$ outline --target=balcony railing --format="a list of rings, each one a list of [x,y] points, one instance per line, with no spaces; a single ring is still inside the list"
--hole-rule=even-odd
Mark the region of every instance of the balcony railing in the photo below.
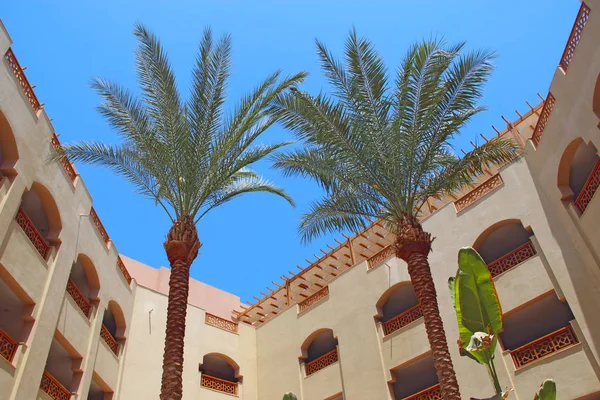
[[[569,66],[573,58],[574,53],[577,46],[581,38],[582,32],[589,18],[590,8],[582,1],[580,9],[577,16],[564,51],[559,65],[566,73]]]
[[[17,349],[18,345],[7,333],[0,329],[0,356],[4,357],[8,362],[12,362]]]
[[[457,213],[467,208],[493,191],[502,185],[503,181],[499,173],[493,176],[479,185],[456,201],[454,203]]]
[[[85,316],[89,318],[89,312],[91,307],[87,299],[83,295],[72,280],[69,278],[67,286],[67,292],[73,299],[84,314]]]
[[[46,242],[33,223],[22,208],[19,208],[16,217],[17,222],[36,249],[42,257],[42,258],[46,259],[50,246]]]
[[[540,116],[538,120],[531,138],[533,143],[537,146],[544,132],[547,122],[552,111],[555,103],[555,99],[553,95],[549,92],[544,103]]]
[[[600,186],[600,158],[595,165],[586,182],[580,193],[575,201],[575,205],[582,215],[588,206],[594,195]]]
[[[238,394],[238,383],[225,380],[201,373],[201,386],[209,389],[232,395],[237,396]]]
[[[513,359],[515,366],[519,368],[537,360],[544,358],[558,351],[576,344],[579,343],[577,338],[571,326],[569,325],[523,346],[511,351],[511,355]]]
[[[106,245],[108,245],[109,241],[109,236],[104,227],[93,207],[92,207],[90,212],[90,216],[95,226]]]
[[[24,73],[24,69],[20,65],[15,56],[12,50],[9,48],[6,53],[4,57],[11,68],[13,73],[22,89],[34,112],[36,112],[41,109],[41,105],[36,96],[33,90],[33,88],[28,81]]]
[[[101,328],[100,335],[101,337],[113,352],[116,355],[118,355],[118,344],[115,339],[105,326],[104,323]]]
[[[61,160],[61,164],[73,184],[74,184],[77,174],[71,163],[66,157]],[[56,134],[53,134],[51,141],[51,145],[54,150],[59,153],[63,152],[62,151],[62,147]]]
[[[488,264],[488,268],[491,273],[492,277],[495,277],[532,257],[536,255],[535,249],[530,241],[520,246],[514,250],[498,259]]]
[[[441,393],[440,384],[435,385],[408,397],[406,397],[402,400],[444,400]]]
[[[238,329],[238,324],[231,321],[214,315],[206,312],[205,319],[205,324],[213,326],[235,333],[237,333]]]
[[[61,384],[51,375],[46,371],[44,371],[40,385],[40,388],[54,400],[67,400],[71,399],[71,392],[68,390]]]
[[[380,251],[374,255],[369,258],[368,257],[367,263],[368,261],[368,268],[371,269],[375,267],[380,264],[388,258],[395,254],[395,246],[393,245],[388,245],[388,246],[384,248]]]
[[[321,289],[301,302],[299,304],[299,312],[302,312],[311,307],[315,304],[329,296],[329,289],[327,285]]]
[[[123,275],[128,284],[131,284],[131,281],[132,279],[130,275],[123,262],[122,261],[120,256],[118,256],[117,261],[117,266]]]
[[[417,305],[389,320],[383,323],[384,336],[386,336],[415,321],[423,317],[422,309],[421,309],[420,305]]]
[[[314,360],[305,364],[305,369],[307,377],[308,376],[324,368],[337,362],[338,360],[338,356],[337,349],[335,349]]]

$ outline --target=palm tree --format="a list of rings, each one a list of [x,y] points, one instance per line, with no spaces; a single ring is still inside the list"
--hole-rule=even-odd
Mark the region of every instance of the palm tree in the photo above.
[[[95,142],[82,142],[64,146],[64,152],[56,155],[56,159],[67,157],[72,160],[106,167],[129,181],[140,194],[151,199],[163,208],[172,223],[164,245],[171,267],[161,393],[160,400],[181,399],[185,324],[189,284],[189,269],[201,246],[196,225],[209,211],[245,193],[254,192],[268,192],[282,197],[293,205],[292,199],[281,189],[266,181],[248,167],[269,155],[286,144],[256,145],[255,140],[276,121],[276,117],[267,112],[268,106],[276,96],[302,81],[305,75],[301,73],[279,80],[279,72],[274,73],[243,98],[230,115],[224,116],[225,88],[230,73],[231,41],[228,35],[215,42],[209,29],[205,31],[193,71],[190,100],[183,101],[178,91],[174,74],[159,40],[142,25],[136,24],[134,31],[139,43],[136,53],[136,69],[141,91],[141,97],[135,97],[126,89],[108,80],[94,79],[91,84],[103,99],[99,111],[117,131],[123,140],[122,144],[112,145]]]
[[[372,218],[382,220],[396,236],[395,245],[396,255],[407,263],[408,271],[423,312],[426,329],[444,399],[461,399],[438,308],[435,288],[428,261],[433,239],[430,233],[424,231],[417,217],[427,199],[443,196],[472,183],[474,175],[482,172],[485,165],[506,162],[515,159],[516,147],[510,140],[495,139],[483,144],[461,158],[455,155],[450,142],[471,118],[483,110],[477,103],[482,94],[482,88],[493,68],[490,62],[494,54],[484,51],[463,52],[464,44],[448,45],[441,40],[422,41],[410,47],[392,82],[382,59],[368,40],[358,37],[353,30],[346,41],[344,62],[339,62],[320,41],[316,42],[322,69],[333,90],[333,94],[310,95],[294,88],[278,96],[271,109],[272,113],[306,145],[302,148],[288,150],[274,156],[275,165],[288,175],[298,175],[314,179],[324,190],[325,196],[312,204],[309,212],[302,217],[298,231],[305,242],[323,233],[338,230],[358,230],[365,227]]]

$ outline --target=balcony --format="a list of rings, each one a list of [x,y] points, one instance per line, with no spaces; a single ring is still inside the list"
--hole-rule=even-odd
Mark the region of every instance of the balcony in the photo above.
[[[35,94],[32,87],[25,76],[24,71],[17,60],[11,48],[9,48],[6,53],[4,57],[11,69],[14,75],[22,89],[25,96],[33,110],[36,114],[42,107]]]
[[[544,133],[546,125],[554,107],[555,99],[553,95],[549,92],[547,96],[541,113],[531,138],[532,141],[537,147]]]
[[[203,373],[201,376],[201,386],[206,388],[212,390],[224,393],[235,396],[238,396],[238,382],[232,382],[222,379],[217,378]]]
[[[435,385],[430,387],[409,397],[406,397],[402,400],[443,400],[441,393],[440,387],[439,383]]]
[[[368,270],[374,268],[380,264],[388,258],[395,255],[395,247],[392,245],[388,245],[388,246],[369,258],[368,258],[367,262],[368,266]]]
[[[528,242],[520,246],[514,250],[498,259],[488,264],[488,268],[490,271],[493,278],[512,268],[522,263],[537,254],[530,240]]]
[[[212,326],[234,333],[238,333],[238,324],[231,321],[214,315],[207,312],[205,315],[205,324]]]
[[[581,38],[582,33],[585,26],[589,18],[590,9],[583,1],[566,45],[562,56],[559,65],[564,72],[566,73],[569,66],[573,58],[575,50]]]
[[[586,209],[600,186],[600,160],[598,160],[589,176],[586,181],[581,191],[578,195],[574,203],[575,207],[579,210],[582,216]]]
[[[16,216],[16,220],[18,224],[22,229],[25,234],[43,259],[45,260],[48,254],[50,247],[49,245],[22,208],[19,208]]]
[[[458,213],[469,207],[485,197],[492,192],[503,185],[503,181],[499,173],[498,173],[493,176],[479,185],[469,192],[454,202],[455,208],[457,213]]]
[[[321,289],[310,296],[298,304],[298,313],[301,313],[310,308],[322,300],[328,297],[329,293],[329,289],[327,285]]]
[[[87,300],[79,290],[73,281],[69,278],[66,291],[71,297],[75,302],[79,308],[87,318],[89,318],[89,314],[91,307]]]
[[[549,356],[559,351],[572,346],[579,342],[571,326],[567,326],[542,337],[532,342],[511,351],[511,356],[517,369],[533,362]]]
[[[328,366],[338,362],[338,356],[337,349],[335,349],[321,356],[316,359],[305,364],[305,368],[306,376],[309,376],[323,369]]]
[[[67,158],[63,158],[60,162],[65,172],[69,178],[72,184],[75,185],[75,181],[77,176],[77,173],[71,163]],[[62,152],[62,147],[56,134],[53,134],[51,141],[51,145],[54,150],[60,153]]]
[[[0,329],[0,355],[10,363],[12,362],[17,349],[18,345],[7,333]]]
[[[40,385],[40,389],[48,395],[51,399],[56,400],[71,400],[71,392],[68,390],[54,378],[51,374],[46,371],[44,371]]]
[[[421,306],[417,305],[390,320],[386,322],[382,323],[383,328],[384,336],[386,336],[415,321],[423,317]]]
[[[111,349],[114,354],[118,356],[118,349],[119,347],[117,342],[110,332],[109,331],[104,324],[103,324],[101,328],[100,335],[101,337],[108,346]]]

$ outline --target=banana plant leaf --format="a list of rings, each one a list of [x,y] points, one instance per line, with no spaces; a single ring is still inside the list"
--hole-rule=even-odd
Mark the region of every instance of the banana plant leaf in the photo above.
[[[551,379],[546,379],[542,384],[538,393],[533,400],[556,400],[557,392],[556,386],[555,382]]]
[[[297,400],[297,396],[293,393],[291,392],[289,392],[284,395],[282,400]]]
[[[461,346],[461,353],[475,359],[485,365],[494,355],[498,334],[502,329],[502,312],[491,274],[481,256],[471,247],[460,248],[458,259],[458,270],[455,278],[450,278],[449,283],[458,322]],[[494,335],[491,347],[485,351],[467,352],[466,347],[476,332],[482,332]]]

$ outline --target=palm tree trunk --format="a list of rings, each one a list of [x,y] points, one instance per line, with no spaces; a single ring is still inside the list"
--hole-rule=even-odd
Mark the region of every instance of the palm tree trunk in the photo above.
[[[460,391],[448,347],[441,317],[439,311],[436,292],[427,257],[431,249],[432,240],[431,235],[423,230],[419,222],[413,217],[404,217],[398,224],[396,247],[397,256],[406,262],[416,296],[420,304],[424,318],[425,325],[443,400],[461,400]]]
[[[171,267],[168,302],[162,381],[160,400],[182,400],[183,384],[182,376],[183,368],[184,343],[189,285],[189,268],[196,257],[201,244],[199,240],[197,230],[192,218],[188,216],[183,216],[172,225],[164,245]]]

